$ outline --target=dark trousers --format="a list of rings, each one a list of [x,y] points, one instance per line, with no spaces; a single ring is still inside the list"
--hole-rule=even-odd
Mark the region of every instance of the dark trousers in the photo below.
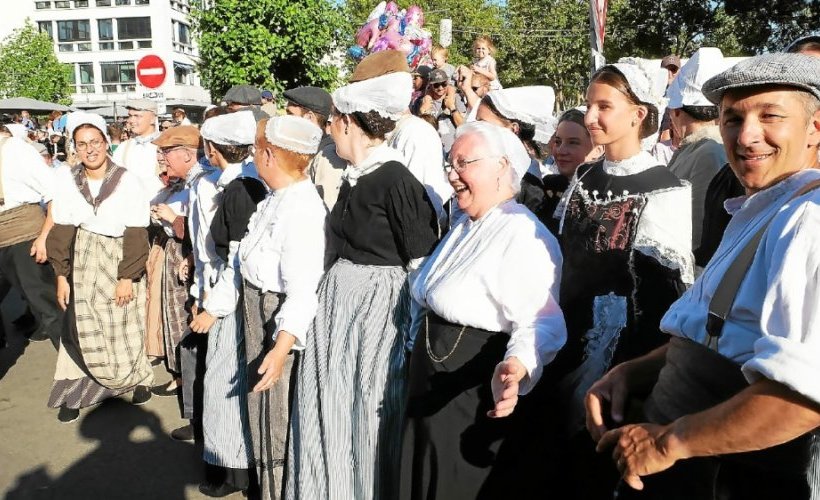
[[[58,347],[63,313],[56,301],[56,282],[54,273],[50,264],[37,264],[30,255],[32,240],[5,247],[0,248],[0,275],[22,294],[38,321],[38,331],[34,334],[43,333],[50,338],[54,346]]]
[[[181,341],[179,345],[182,385],[182,418],[190,419],[197,429],[201,429],[203,399],[203,383],[205,371],[205,362],[207,353],[208,335],[195,333],[190,331]]]

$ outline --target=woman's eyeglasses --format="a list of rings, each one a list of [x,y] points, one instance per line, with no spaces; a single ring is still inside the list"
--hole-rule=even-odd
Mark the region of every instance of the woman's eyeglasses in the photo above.
[[[495,157],[482,157],[478,158],[469,160],[458,160],[450,162],[446,162],[444,165],[444,171],[448,174],[453,171],[457,173],[462,173],[466,169],[468,165],[486,159]]]
[[[439,82],[435,83],[431,83],[430,85],[434,88],[438,88],[445,87],[448,85],[447,82]]]
[[[85,151],[90,148],[96,150],[100,148],[106,142],[102,140],[94,140],[89,142],[76,142],[75,147],[77,151],[81,152]]]

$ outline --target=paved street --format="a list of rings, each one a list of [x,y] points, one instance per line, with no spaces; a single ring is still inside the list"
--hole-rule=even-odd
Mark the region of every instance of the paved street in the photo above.
[[[60,424],[56,418],[57,411],[46,407],[57,354],[49,342],[30,343],[9,324],[21,313],[20,300],[13,292],[1,307],[10,346],[0,351],[0,497],[10,500],[81,499],[101,500],[118,499],[161,499],[173,500],[206,498],[196,490],[202,474],[201,448],[192,444],[175,442],[167,433],[182,424],[175,398],[154,398],[146,405],[138,407],[128,404],[128,398],[109,400],[95,407],[83,410],[80,419],[70,424]],[[161,366],[154,369],[158,384],[170,378]],[[243,495],[235,494],[228,498],[241,499]]]

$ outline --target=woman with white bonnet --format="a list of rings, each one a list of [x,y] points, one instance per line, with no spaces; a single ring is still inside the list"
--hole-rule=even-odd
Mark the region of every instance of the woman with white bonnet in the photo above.
[[[78,419],[79,409],[95,405],[103,400],[133,390],[132,403],[143,404],[149,400],[153,374],[144,346],[146,289],[143,277],[148,253],[149,205],[138,178],[124,168],[114,164],[108,155],[110,141],[103,118],[95,113],[75,112],[69,116],[67,128],[80,162],[74,166],[63,166],[56,169],[56,189],[52,203],[52,214],[55,225],[47,238],[47,254],[57,276],[57,302],[68,313],[61,339],[54,381],[48,406],[60,409],[58,419],[65,423]]]
[[[564,404],[568,436],[575,436],[572,447],[594,458],[591,440],[584,427],[584,398],[589,387],[616,364],[644,354],[666,342],[669,337],[659,330],[660,319],[669,307],[693,281],[693,260],[691,252],[691,190],[688,184],[679,180],[647,152],[641,151],[641,139],[656,133],[659,99],[647,73],[636,65],[619,63],[602,67],[592,77],[587,90],[585,123],[593,143],[604,147],[604,158],[579,166],[555,214],[560,220],[560,238],[564,259],[561,293],[561,306],[567,322],[568,340],[557,361],[558,371],[569,372],[561,382],[563,396],[570,401]],[[575,469],[579,498],[597,497],[590,489],[606,491],[608,480],[589,482],[590,473],[606,477],[607,473],[586,462]]]
[[[558,299],[562,257],[557,241],[529,210],[514,200],[520,185],[520,173],[511,167],[516,163],[528,164],[528,156],[521,142],[508,130],[488,123],[473,122],[460,127],[446,169],[458,205],[464,213],[411,280],[411,295],[426,311],[411,355],[409,398],[406,427],[403,435],[401,498],[423,500],[530,497],[520,490],[527,481],[517,481],[529,459],[518,449],[510,453],[502,451],[508,435],[527,425],[516,410],[519,395],[527,394],[537,383],[543,370],[566,341],[566,330]]]
[[[250,426],[255,466],[262,499],[280,499],[282,495],[290,405],[290,387],[297,354],[306,348],[306,334],[316,313],[317,303],[316,291],[324,271],[325,230],[326,207],[306,172],[309,164],[317,152],[323,133],[317,125],[304,118],[293,116],[280,116],[260,121],[257,130],[254,161],[259,175],[271,191],[258,206],[248,225],[248,233],[241,241],[238,254],[243,282],[243,309],[245,324],[245,346],[248,363],[248,387],[253,389],[248,395]]]
[[[538,147],[534,140],[537,127],[545,125],[552,120],[555,98],[554,90],[547,86],[528,86],[491,91],[482,99],[476,114],[476,119],[506,128],[515,134],[527,148],[538,152]],[[548,220],[551,214],[546,214],[543,209],[544,191],[538,159],[532,159],[527,171],[521,178],[521,188],[516,198],[518,202],[530,209],[542,222]]]
[[[210,229],[218,259],[216,263],[217,274],[215,282],[205,296],[202,309],[196,311],[189,328],[195,333],[208,333],[208,344],[203,385],[203,417],[204,459],[206,463],[206,478],[199,488],[202,493],[209,496],[220,497],[256,486],[249,473],[252,456],[247,401],[248,392],[241,297],[241,273],[236,267],[239,243],[244,236],[251,216],[267,193],[266,188],[258,178],[253,162],[248,158],[256,136],[256,122],[251,111],[239,111],[207,119],[203,125],[201,133],[209,163],[222,171],[217,183],[217,207]]]
[[[404,56],[400,51],[382,51],[364,58],[353,73],[351,83],[335,91],[331,131],[339,156],[348,162],[338,200],[329,218],[330,243],[338,258],[320,283],[318,313],[306,335],[306,347],[298,368],[288,459],[287,498],[389,499],[398,496],[400,437],[406,394],[406,343],[410,318],[410,298],[407,280],[408,270],[432,251],[438,238],[436,215],[423,186],[404,165],[402,155],[383,142],[409,103],[413,83]]]

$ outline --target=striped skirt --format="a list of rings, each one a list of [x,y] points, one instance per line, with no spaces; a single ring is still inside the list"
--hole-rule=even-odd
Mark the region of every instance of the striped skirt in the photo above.
[[[307,335],[306,347],[297,370],[287,465],[286,499],[391,499],[397,497],[402,426],[406,387],[406,354],[404,348],[410,317],[410,299],[406,273],[402,268],[358,265],[341,259],[326,274],[320,287],[317,315]]]
[[[206,359],[206,368],[203,385],[203,458],[208,464],[236,469],[247,469],[250,463],[251,441],[248,422],[246,362],[242,313],[242,302],[241,297],[236,311],[216,321],[208,333],[208,347]]]
[[[248,392],[250,430],[253,444],[253,462],[259,483],[259,491],[261,500],[278,500],[282,498],[284,469],[287,450],[288,421],[290,413],[290,396],[296,356],[292,350],[284,362],[280,379],[268,390],[260,392]],[[284,294],[269,292],[263,292],[246,281],[243,286],[245,330],[245,341],[248,364],[248,386],[251,390],[261,379],[258,370],[267,353],[273,348],[272,336],[275,332],[276,316],[285,300]]]
[[[78,227],[72,257],[72,286],[51,394],[48,403],[49,407],[58,407],[64,404],[70,408],[88,407],[103,400],[129,391],[138,385],[152,385],[153,372],[146,355],[144,343],[146,287],[143,280],[133,283],[134,299],[124,307],[117,306],[114,301],[117,271],[121,260],[123,239],[99,235]]]

